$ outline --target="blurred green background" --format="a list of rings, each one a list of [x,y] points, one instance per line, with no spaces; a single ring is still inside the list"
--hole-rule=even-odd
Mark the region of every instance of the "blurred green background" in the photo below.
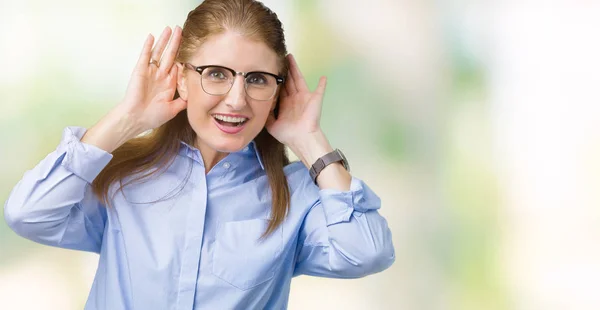
[[[600,276],[600,253],[596,250],[600,233],[599,198],[594,185],[599,184],[600,124],[597,93],[600,46],[597,37],[599,6],[588,2],[549,6],[533,1],[527,5],[507,1],[492,5],[487,1],[295,0],[269,0],[264,2],[278,14],[284,25],[289,52],[293,52],[313,89],[321,75],[329,77],[321,124],[333,145],[345,151],[355,175],[366,181],[383,199],[382,214],[387,218],[393,234],[397,262],[385,272],[355,281],[302,277],[293,280],[289,309],[599,309],[600,299],[591,287],[598,287]],[[199,1],[80,1],[0,0],[0,166],[0,201],[4,202],[22,175],[56,147],[64,126],[90,127],[121,99],[147,33],[158,35],[165,25],[180,25]],[[98,256],[39,245],[18,237],[0,220],[0,309],[83,309],[96,266]]]

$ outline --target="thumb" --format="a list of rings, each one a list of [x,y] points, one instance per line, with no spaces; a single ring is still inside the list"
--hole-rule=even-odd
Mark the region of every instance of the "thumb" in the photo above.
[[[187,108],[187,101],[184,100],[180,97],[170,102],[169,105],[170,111],[172,115],[175,115],[186,108]]]

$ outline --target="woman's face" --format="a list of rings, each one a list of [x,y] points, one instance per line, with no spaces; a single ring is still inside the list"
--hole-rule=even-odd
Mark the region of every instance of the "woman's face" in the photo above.
[[[263,128],[277,98],[277,94],[267,100],[255,100],[246,94],[244,77],[240,75],[235,76],[232,88],[224,95],[211,95],[204,91],[226,89],[226,86],[216,86],[216,83],[227,84],[222,81],[228,73],[224,70],[205,71],[202,78],[198,72],[188,68],[182,73],[181,66],[178,81],[178,91],[181,97],[187,101],[187,114],[191,126],[197,135],[197,146],[201,151],[210,149],[220,152],[228,153],[239,151],[254,139]],[[230,68],[238,72],[260,71],[278,74],[278,58],[274,51],[262,42],[249,39],[235,32],[229,31],[222,34],[212,36],[202,45],[189,62],[192,66],[201,66],[214,65]],[[250,79],[256,83],[260,84],[261,79]],[[213,86],[208,85],[213,82]]]

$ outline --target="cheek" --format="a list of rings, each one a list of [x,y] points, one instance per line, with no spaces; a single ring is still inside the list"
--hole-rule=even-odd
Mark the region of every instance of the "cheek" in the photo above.
[[[197,133],[199,132],[203,132],[210,129],[212,125],[213,119],[209,114],[212,109],[218,104],[218,101],[213,98],[196,98],[192,101],[188,99],[187,111],[188,117],[188,121],[193,130]]]
[[[189,93],[188,102],[187,106],[188,114],[192,120],[197,119],[207,118],[209,111],[219,104],[219,98],[214,96],[210,96],[206,94],[202,91],[193,91]]]
[[[258,119],[265,123],[269,115],[273,109],[275,103],[274,101],[269,103],[263,102],[256,102],[252,104],[252,110],[256,119]]]
[[[253,118],[252,127],[257,128],[259,130],[265,127],[268,117],[269,113],[269,109],[264,109],[256,110],[257,109],[253,110]]]

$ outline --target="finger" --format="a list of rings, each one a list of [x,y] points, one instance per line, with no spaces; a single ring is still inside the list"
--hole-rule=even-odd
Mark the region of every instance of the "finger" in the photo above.
[[[163,31],[156,45],[152,51],[152,59],[156,60],[156,61],[160,62],[163,52],[169,40],[171,33],[171,28],[167,26]]]
[[[160,69],[165,71],[170,70],[173,65],[173,62],[177,55],[178,50],[180,45],[182,30],[179,26],[176,26],[166,51],[160,63]]]
[[[325,92],[327,82],[327,78],[323,76],[322,76],[319,81],[317,88],[315,91],[315,93],[319,95],[322,98]]]
[[[170,112],[173,117],[186,108],[187,108],[187,101],[184,100],[180,97],[170,102],[169,105]]]
[[[300,70],[295,58],[292,54],[288,55],[290,66],[290,71],[292,76],[295,83],[296,89],[301,92],[308,92],[310,91],[301,71]]]
[[[176,89],[177,84],[178,72],[178,66],[174,65],[173,65],[170,70],[168,75],[168,79],[169,89],[172,90],[172,94],[174,94]]]
[[[177,89],[178,66],[174,65],[169,72],[168,79],[169,88],[170,92],[169,95],[171,98],[174,96]],[[180,97],[173,100],[169,103],[170,110],[175,114],[179,113],[182,110],[187,106],[187,102]]]
[[[151,55],[151,51],[154,40],[153,34],[149,34],[144,43],[144,45],[138,60],[138,62],[135,67],[139,69],[146,68],[150,60]]]
[[[173,67],[172,65],[169,71],[169,77],[173,77],[177,78],[177,75],[179,68],[177,65],[173,65]]]
[[[168,101],[165,103],[168,107],[169,111],[172,108],[171,105],[176,99],[174,99],[176,91],[177,91],[177,66],[173,66],[173,67],[163,80],[166,82],[166,87],[162,88],[161,94],[162,92],[166,98],[163,98]]]
[[[294,81],[293,77],[289,71],[285,82],[285,89],[288,94],[288,95],[292,95],[297,92]]]

